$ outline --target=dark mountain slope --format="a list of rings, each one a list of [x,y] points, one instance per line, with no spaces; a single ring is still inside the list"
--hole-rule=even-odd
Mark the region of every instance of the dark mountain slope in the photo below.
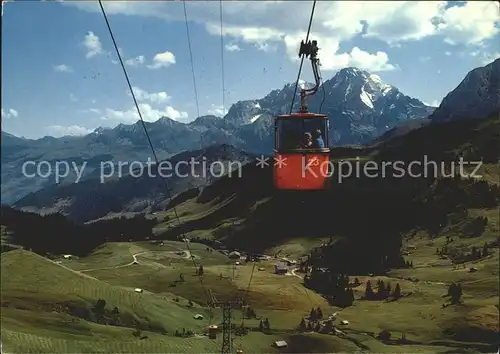
[[[110,213],[133,212],[151,212],[164,209],[168,203],[168,200],[163,182],[157,175],[153,165],[150,174],[144,164],[144,170],[141,175],[139,169],[132,172],[138,176],[125,175],[120,176],[117,170],[111,177],[105,178],[103,183],[99,176],[82,182],[65,185],[52,185],[25,197],[15,203],[14,207],[37,212],[59,212],[78,222],[84,222],[103,217]],[[203,149],[179,154],[167,160],[171,167],[163,172],[172,196],[191,188],[202,187],[216,179],[219,173],[220,161],[224,166],[222,173],[229,173],[229,168],[237,168],[238,161],[242,166],[253,157],[228,145],[217,145]],[[209,170],[214,165],[214,176]],[[238,172],[233,170],[232,174],[238,177]],[[105,170],[104,173],[111,174],[111,170]],[[163,162],[164,169],[170,166]],[[177,175],[174,166],[179,166]]]
[[[458,86],[445,97],[438,108],[434,111],[430,118],[433,122],[438,123],[454,120],[474,118],[479,119],[489,116],[494,113],[500,112],[500,58],[483,67],[476,68],[470,71]]]
[[[206,187],[196,199],[197,203],[219,202],[224,205],[211,214],[187,222],[179,227],[175,226],[161,235],[174,238],[183,233],[201,229],[214,229],[228,219],[235,218],[243,221],[227,228],[218,228],[214,236],[236,247],[244,247],[260,250],[294,237],[327,237],[333,235],[342,235],[353,240],[365,240],[370,236],[375,243],[397,246],[398,235],[405,230],[418,227],[435,232],[446,223],[448,215],[457,212],[463,207],[492,207],[497,204],[500,196],[498,186],[489,186],[487,182],[461,178],[449,179],[435,178],[432,168],[418,179],[407,174],[402,178],[392,176],[393,171],[389,166],[384,179],[380,170],[378,179],[362,175],[363,163],[360,163],[360,177],[345,178],[339,183],[338,175],[334,175],[330,181],[331,185],[328,191],[318,192],[290,192],[276,191],[272,185],[272,170],[246,165],[241,179],[225,177]],[[422,161],[423,155],[429,152],[429,159],[457,160],[460,154],[471,154],[486,161],[493,161],[496,155],[490,147],[499,143],[498,135],[492,134],[499,123],[495,116],[483,121],[475,120],[453,122],[442,125],[430,125],[409,134],[408,139],[398,138],[391,142],[381,145],[373,156],[377,162],[399,160],[409,162],[416,159]],[[422,141],[428,141],[432,144],[428,148]],[[371,243],[369,249],[380,247]],[[474,150],[467,150],[472,145]]]

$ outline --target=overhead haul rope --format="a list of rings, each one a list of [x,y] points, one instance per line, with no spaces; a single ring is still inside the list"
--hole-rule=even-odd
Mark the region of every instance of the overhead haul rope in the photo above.
[[[320,80],[320,82],[322,90],[323,95],[321,103],[319,108],[319,112],[317,113],[321,114],[322,108],[326,98],[325,88],[324,88],[322,76],[321,71],[319,66],[318,65],[318,69]]]
[[[302,69],[305,56],[306,55],[302,54],[301,62],[299,68],[297,79],[296,81],[294,93],[292,97],[292,102],[290,107],[289,114],[291,114],[293,109],[293,107],[295,100],[296,95]],[[316,0],[314,0],[310,17],[308,29],[306,37],[305,43],[307,43],[309,38],[311,28],[316,4]]]
[[[243,305],[247,305],[247,302],[249,294],[250,287],[252,280],[254,272],[256,266],[256,262],[254,261],[248,284],[245,293],[243,300]],[[245,312],[245,308],[246,307],[242,306],[241,321],[241,327],[244,328]],[[240,349],[241,349],[244,334],[242,332],[239,345]]]
[[[223,9],[222,0],[219,1],[220,23],[220,30],[221,52],[221,68],[222,90],[222,103],[223,117],[225,114],[225,82],[224,61],[224,50],[223,29]]]
[[[197,117],[200,117],[199,103],[197,89],[195,74],[194,67],[193,55],[192,52],[190,35],[188,21],[186,6],[186,4],[185,0],[183,2],[184,13],[184,17],[185,21],[187,38],[188,42],[188,46],[189,50],[191,67],[193,83],[195,99],[196,103],[197,113]]]
[[[121,65],[124,74],[139,117],[145,133],[157,167],[159,166],[159,161],[145,124],[135,95],[126,69],[124,64],[113,33],[101,0],[98,0],[104,18],[117,55]],[[189,246],[189,242],[181,229],[181,235],[185,243],[194,267],[207,300],[207,304],[210,305],[211,300],[203,282],[202,274],[201,276],[198,271],[199,267],[196,263],[194,256]],[[169,188],[166,179],[160,176],[162,181],[170,203],[172,202],[172,196]],[[180,228],[181,224],[180,219],[175,206],[172,207],[173,211]],[[212,309],[209,305],[210,320],[213,318]]]

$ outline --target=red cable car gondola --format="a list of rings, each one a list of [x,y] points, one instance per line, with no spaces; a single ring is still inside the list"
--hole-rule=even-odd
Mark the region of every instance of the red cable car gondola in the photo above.
[[[308,89],[300,89],[301,107],[299,112],[275,117],[274,177],[274,184],[276,188],[283,190],[324,190],[330,171],[330,150],[328,146],[329,124],[327,115],[308,112],[305,97],[316,93],[320,84],[317,53],[318,52],[317,41],[301,42],[299,56],[304,55],[310,58],[315,79],[315,87]]]

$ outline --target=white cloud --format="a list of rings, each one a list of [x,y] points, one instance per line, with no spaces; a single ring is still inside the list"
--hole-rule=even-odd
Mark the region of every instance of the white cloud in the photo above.
[[[386,52],[380,51],[373,53],[369,53],[357,47],[352,48],[350,53],[338,53],[340,42],[339,40],[320,32],[312,32],[309,37],[318,40],[320,62],[322,71],[330,71],[349,66],[355,66],[370,71],[386,71],[396,69],[395,65],[389,63],[389,58]],[[292,34],[287,34],[276,29],[254,27],[256,28],[226,27],[223,28],[223,33],[243,41],[252,43],[261,50],[266,51],[272,50],[272,46],[266,41],[283,42],[286,48],[289,59],[293,61],[298,61],[298,51],[300,43],[306,36],[306,31],[297,31]],[[206,26],[210,34],[220,33],[220,26],[213,23]]]
[[[470,44],[481,44],[484,40],[489,39],[499,33],[499,6],[497,2],[493,1],[469,1],[463,6],[454,6],[447,9],[441,16],[442,23],[438,25],[438,32],[445,36],[445,41],[450,44],[457,44],[461,43]]]
[[[449,51],[446,51],[445,54],[446,56],[450,56],[453,54]]]
[[[84,127],[77,125],[65,126],[57,125],[53,125],[48,127],[47,126],[47,130],[51,136],[57,137],[68,136],[80,136],[88,134],[92,132],[92,130],[84,128]]]
[[[482,57],[481,58],[481,64],[483,65],[487,65],[499,58],[500,58],[500,52],[497,52],[493,53],[483,53]]]
[[[324,65],[322,70],[334,70],[342,64],[348,65],[352,62],[359,61],[353,57],[366,52],[365,59],[370,55],[370,65],[388,68],[392,67],[388,60],[382,64],[387,54],[381,51],[374,53],[368,53],[362,48],[353,48],[351,52],[338,53],[339,44],[353,39],[357,36],[376,39],[386,42],[392,47],[400,47],[401,43],[420,40],[433,36],[438,36],[450,43],[470,45],[478,45],[491,38],[498,32],[498,5],[494,2],[471,1],[450,6],[444,1],[321,1],[316,6],[312,39],[316,39],[321,49],[320,58]],[[248,43],[263,51],[274,49],[279,45],[285,45],[289,57],[296,61],[298,45],[304,39],[312,5],[310,1],[233,1],[223,3],[224,22],[223,34],[231,39],[231,44]],[[175,5],[171,2],[106,2],[106,9],[109,14],[124,14],[184,21],[182,6]],[[209,33],[215,36],[220,36],[219,15],[219,4],[215,2],[200,2],[189,2],[189,19],[203,25]],[[100,11],[96,4],[81,2],[64,3],[89,11]]]
[[[1,112],[1,117],[4,118],[17,118],[19,114],[18,115],[18,111],[12,108],[8,109],[6,113],[2,107]]]
[[[231,52],[236,51],[241,51],[241,48],[236,44],[230,43],[232,44],[226,44],[225,47],[226,50]]]
[[[69,96],[70,100],[73,102],[78,102],[79,100],[74,94],[70,93]]]
[[[125,65],[132,66],[138,66],[144,64],[145,60],[145,57],[142,55],[140,55],[134,58],[128,59],[124,61]],[[117,61],[116,63],[118,63]]]
[[[89,108],[91,109],[87,109],[79,110],[79,112],[86,113],[101,114],[101,110],[94,108]]]
[[[57,72],[64,72],[69,73],[74,72],[73,68],[72,67],[65,64],[62,64],[54,66],[54,70]]]
[[[144,121],[153,122],[164,116],[176,120],[186,120],[188,116],[187,112],[181,112],[176,110],[170,106],[165,107],[163,110],[154,109],[153,107],[146,103],[140,103],[139,106]],[[135,107],[122,111],[108,108],[105,110],[105,114],[101,119],[108,120],[118,121],[122,123],[134,123],[140,119],[138,115],[137,111]]]
[[[156,54],[153,59],[153,64],[151,65],[146,66],[151,69],[156,69],[169,66],[176,63],[176,60],[174,54],[168,51],[164,51],[166,52],[158,53]]]
[[[386,53],[378,50],[375,54],[371,54],[358,48],[359,47],[354,47],[349,55],[349,66],[359,67],[358,68],[376,72],[383,71],[391,71],[396,69],[396,66],[389,63],[389,59]]]
[[[96,35],[91,31],[89,31],[85,38],[83,42],[83,44],[87,50],[86,57],[86,58],[90,58],[100,54],[102,53],[102,45],[98,36]]]
[[[212,104],[210,109],[208,110],[208,114],[209,114],[221,117],[226,113],[223,106],[221,105],[216,105]]]
[[[420,57],[419,60],[421,62],[427,62],[432,59],[431,58],[430,56],[423,56],[425,57]]]
[[[432,107],[437,107],[439,106],[441,101],[437,100],[433,100],[433,101],[429,103],[425,102],[422,102],[426,105]]]
[[[138,101],[151,101],[149,102],[160,104],[165,102],[169,100],[170,96],[165,92],[161,91],[162,92],[154,92],[150,93],[137,87],[133,87],[133,90],[136,97]]]

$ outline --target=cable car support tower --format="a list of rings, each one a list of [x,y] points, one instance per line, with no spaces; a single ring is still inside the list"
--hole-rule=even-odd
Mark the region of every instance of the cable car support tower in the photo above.
[[[209,292],[210,300],[209,306],[214,307],[212,308],[221,307],[222,309],[222,341],[221,354],[228,354],[232,353],[233,346],[232,345],[232,324],[231,320],[232,316],[232,310],[239,308],[243,305],[243,300],[218,301],[210,288],[208,291]],[[238,352],[242,353],[242,351],[236,351]]]

